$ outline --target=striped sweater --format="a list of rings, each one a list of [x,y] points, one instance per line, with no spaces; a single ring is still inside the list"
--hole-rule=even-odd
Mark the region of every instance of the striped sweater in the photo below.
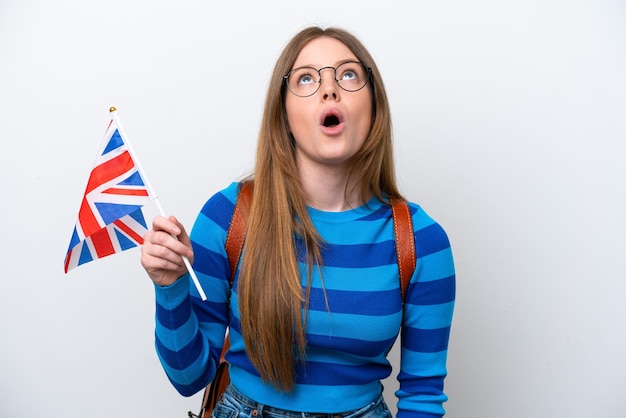
[[[263,382],[245,354],[243,339],[241,335],[236,291],[237,278],[228,304],[230,270],[224,245],[237,194],[237,183],[233,184],[209,199],[198,216],[190,234],[195,255],[194,269],[209,300],[202,302],[188,275],[167,287],[156,286],[156,350],[167,376],[181,394],[189,396],[203,389],[215,373],[222,347],[226,323],[229,318],[231,348],[227,355],[232,383],[242,392],[261,403],[288,410],[330,413],[358,409],[374,399],[381,391],[381,380],[389,376],[393,369],[386,357],[401,329],[401,363],[398,375],[398,417],[440,417],[444,414],[443,403],[448,399],[443,391],[449,335],[455,298],[455,273],[450,245],[444,230],[417,205],[410,203],[416,240],[417,265],[408,288],[404,309],[401,298],[391,208],[373,199],[362,207],[342,212],[324,212],[309,207],[311,219],[324,240],[322,279],[314,268],[306,332],[308,357],[296,368],[296,387],[286,394]]]

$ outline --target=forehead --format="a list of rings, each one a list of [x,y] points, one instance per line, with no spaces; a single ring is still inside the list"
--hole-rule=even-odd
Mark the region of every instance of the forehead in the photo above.
[[[344,43],[336,39],[328,37],[321,37],[312,40],[306,44],[297,57],[293,67],[306,66],[322,67],[329,65],[334,66],[342,61],[351,60],[357,60],[357,58]]]

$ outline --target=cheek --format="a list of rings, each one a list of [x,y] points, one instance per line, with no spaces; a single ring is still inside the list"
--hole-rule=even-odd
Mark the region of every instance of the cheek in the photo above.
[[[311,117],[310,112],[306,112],[306,107],[299,104],[295,104],[287,100],[285,108],[286,108],[287,120],[289,125],[289,129],[291,133],[296,134],[308,128],[309,124],[309,118]]]
[[[297,124],[297,114],[295,106],[291,97],[288,95],[285,101],[285,107],[288,125],[289,125],[289,130],[293,133],[294,128]]]
[[[373,122],[373,109],[371,105],[367,104],[362,107],[358,112],[359,118],[359,122],[358,122],[360,130],[367,136],[372,128]]]
[[[358,114],[362,120],[370,126],[373,124],[374,108],[372,96],[371,91],[364,89],[356,93],[360,93],[357,99],[356,96],[353,105],[356,110],[356,114]]]

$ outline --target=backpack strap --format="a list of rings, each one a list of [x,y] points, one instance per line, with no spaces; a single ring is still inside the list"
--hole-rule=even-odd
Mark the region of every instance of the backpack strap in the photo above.
[[[229,261],[231,275],[230,276],[230,287],[232,287],[243,247],[247,226],[247,219],[252,199],[253,185],[252,181],[242,184],[231,220],[225,245]]]
[[[230,267],[229,289],[232,289],[242,251],[246,233],[248,215],[252,200],[253,182],[246,182],[241,186],[229,227],[225,245]],[[220,358],[221,363],[225,361],[225,355],[230,346],[229,336],[226,335],[222,352]]]
[[[416,267],[416,260],[415,239],[411,213],[408,204],[405,200],[399,200],[392,204],[392,212],[394,224],[394,232],[399,273],[401,285],[401,296],[404,303],[409,283],[414,271]]]

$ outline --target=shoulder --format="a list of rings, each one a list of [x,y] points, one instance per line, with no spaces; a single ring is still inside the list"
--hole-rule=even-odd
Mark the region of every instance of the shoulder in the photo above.
[[[231,184],[219,191],[212,195],[206,202],[203,207],[203,211],[206,207],[206,209],[210,210],[215,207],[228,206],[234,206],[237,197],[239,182],[232,182]]]
[[[227,229],[234,210],[238,192],[239,182],[234,182],[212,195],[204,204],[198,216],[197,223],[207,218],[220,225],[223,229]]]
[[[413,202],[408,202],[411,212],[416,241],[416,246],[423,255],[433,253],[450,247],[448,235],[441,224],[434,219],[421,205]]]
[[[206,202],[202,208],[201,213],[208,214],[215,211],[232,211],[236,202],[239,182],[233,182],[225,188],[212,195]]]

